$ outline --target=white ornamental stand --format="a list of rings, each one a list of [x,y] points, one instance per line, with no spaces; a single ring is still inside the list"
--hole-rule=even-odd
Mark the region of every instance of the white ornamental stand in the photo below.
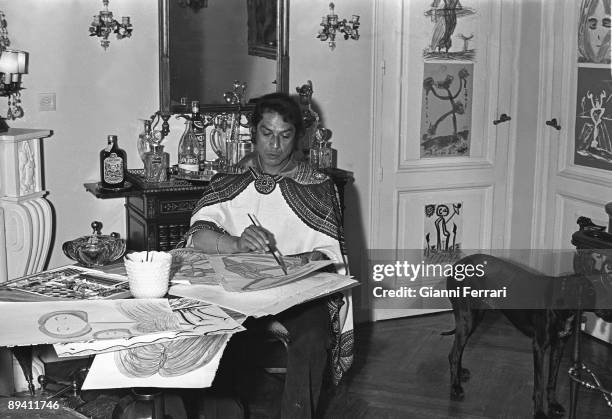
[[[43,189],[43,177],[41,163],[41,139],[50,136],[51,131],[45,130],[10,128],[6,133],[0,133],[0,283],[22,276],[41,271],[44,267],[50,248],[52,231],[52,214],[50,204],[44,198],[47,192]],[[12,371],[6,371],[10,362],[10,356],[5,349],[0,355],[0,362],[5,377],[0,383],[0,391],[4,394],[27,389],[27,385],[17,361],[13,359]],[[33,362],[32,368],[34,378],[43,373],[43,365],[39,362]],[[15,382],[9,381],[12,374]]]
[[[25,275],[41,271],[44,267],[51,243],[52,223],[51,207],[44,197],[47,191],[43,190],[43,177],[41,165],[41,139],[49,136],[51,131],[45,130],[10,128],[7,132],[0,134],[0,283]]]

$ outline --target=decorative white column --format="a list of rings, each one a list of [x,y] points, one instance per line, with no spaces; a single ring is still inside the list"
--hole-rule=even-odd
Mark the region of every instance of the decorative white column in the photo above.
[[[43,189],[43,176],[41,164],[41,139],[49,136],[52,131],[46,130],[11,128],[6,133],[0,133],[0,283],[21,276],[37,272],[43,269],[50,248],[52,228],[52,214],[50,205],[44,198],[47,192]]]

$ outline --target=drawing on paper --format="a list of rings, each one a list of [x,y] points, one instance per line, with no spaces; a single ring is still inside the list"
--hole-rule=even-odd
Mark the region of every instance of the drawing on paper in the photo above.
[[[287,284],[296,281],[321,268],[333,264],[331,260],[310,261],[304,265],[299,257],[283,257],[287,270],[286,276],[271,254],[245,253],[244,254],[224,255],[218,256],[210,254],[209,258],[212,266],[221,279],[221,284],[226,290],[239,292],[263,290]]]
[[[445,261],[455,258],[455,255],[460,254],[462,235],[462,202],[454,203],[432,204],[425,205],[425,223],[424,242],[425,255],[430,261],[434,258],[441,256]]]
[[[609,64],[611,61],[611,30],[610,26],[611,18],[611,0],[583,0],[580,7],[580,14],[577,39],[578,41],[578,62],[599,63]]]
[[[180,329],[137,336],[131,336],[130,329],[110,329],[99,332],[100,336],[94,336],[94,341],[63,343],[53,345],[59,357],[90,355],[114,351],[129,349],[151,344],[155,344],[192,337],[198,337],[206,335],[213,335],[230,334],[244,330],[240,324],[218,306],[201,301],[185,298],[174,298],[169,300],[171,309],[180,325]],[[244,316],[240,316],[243,321]]]
[[[608,170],[612,170],[612,142],[610,135],[612,128],[612,79],[609,68],[589,68],[579,67],[578,71],[575,140],[575,151],[574,164]]]
[[[92,324],[112,326],[109,328],[101,328],[92,335],[93,339],[112,339],[120,337],[131,337],[135,335],[170,330],[180,328],[178,321],[172,313],[166,310],[160,310],[163,306],[154,301],[139,301],[138,303],[119,301],[115,308],[126,317],[125,321],[110,320],[106,321],[90,321],[88,312],[83,310],[67,310],[53,311],[40,316],[38,322],[40,331],[53,338],[71,338],[84,336],[92,332]]]
[[[192,248],[171,249],[170,253],[172,254],[171,281],[181,283],[212,285],[218,284],[214,271],[205,253],[199,250]]]
[[[430,8],[424,12],[425,16],[431,19],[433,26],[432,34],[430,43],[428,47],[424,49],[423,53],[424,59],[451,60],[473,60],[475,55],[475,50],[470,44],[474,37],[474,33],[460,33],[454,36],[455,30],[457,29],[458,19],[475,14],[475,11],[471,8],[462,6],[459,0],[434,0],[431,4]]]
[[[162,377],[173,377],[182,375],[206,365],[224,346],[230,335],[224,335],[192,337],[161,343],[147,345],[114,352],[115,363],[118,369],[124,376],[141,378],[148,377],[158,374]]]
[[[425,63],[422,100],[420,157],[434,157],[465,156],[469,155],[470,147],[471,116],[473,68],[473,64]]]

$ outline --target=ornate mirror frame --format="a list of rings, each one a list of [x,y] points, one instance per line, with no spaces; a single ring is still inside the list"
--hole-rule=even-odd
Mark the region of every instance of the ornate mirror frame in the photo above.
[[[170,65],[169,42],[169,2],[178,0],[158,0],[159,38],[159,83],[160,107],[159,113],[166,121],[171,114],[178,113],[188,111],[180,106],[172,106],[170,92]],[[277,21],[276,80],[276,90],[280,92],[289,92],[289,0],[276,0],[277,4]],[[219,112],[227,111],[231,109],[235,109],[235,105],[229,105],[221,104],[219,105],[202,103],[201,106],[202,111]]]

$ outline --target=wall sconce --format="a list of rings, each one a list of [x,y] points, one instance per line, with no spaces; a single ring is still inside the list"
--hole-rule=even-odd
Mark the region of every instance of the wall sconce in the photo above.
[[[101,37],[101,46],[106,50],[110,44],[108,38],[111,33],[115,33],[118,40],[128,37],[131,37],[133,27],[130,21],[130,17],[122,17],[121,24],[113,18],[113,14],[108,8],[109,0],[102,0],[105,10],[100,11],[99,15],[94,15],[93,20],[89,28],[90,36],[94,36]]]
[[[330,12],[327,16],[322,17],[322,21],[320,26],[324,27],[319,30],[317,37],[322,41],[329,41],[329,46],[332,51],[335,49],[336,45],[335,38],[338,31],[342,33],[345,40],[349,39],[358,40],[359,36],[358,30],[360,25],[359,21],[360,17],[359,15],[352,15],[351,20],[348,21],[345,19],[340,20],[337,14],[334,13],[335,6],[333,2],[329,4]]]
[[[198,12],[201,8],[207,8],[208,6],[208,0],[178,0],[178,2],[179,6],[184,7],[190,7],[194,12]]]
[[[24,113],[21,103],[21,74],[27,74],[28,60],[28,52],[6,49],[1,52],[0,59],[0,97],[8,97],[8,104],[7,119],[13,120],[23,117]],[[9,129],[4,118],[0,117],[0,132],[5,132]]]

